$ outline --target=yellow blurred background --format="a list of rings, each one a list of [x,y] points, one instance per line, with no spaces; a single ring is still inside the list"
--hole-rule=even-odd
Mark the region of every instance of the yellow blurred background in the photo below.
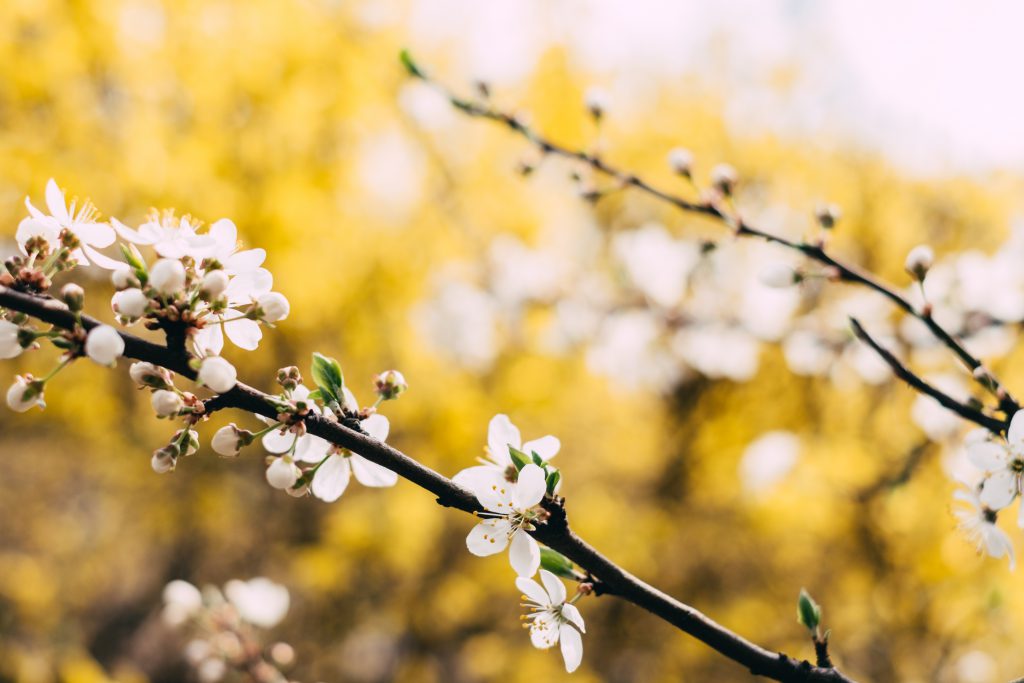
[[[493,236],[512,233],[528,244],[554,229],[594,223],[607,233],[656,219],[678,234],[721,239],[719,227],[624,193],[590,207],[563,181],[518,177],[516,165],[530,150],[502,130],[432,107],[401,70],[396,54],[410,40],[401,3],[284,1],[7,0],[0,7],[0,220],[12,238],[27,193],[38,199],[49,176],[123,221],[137,224],[151,206],[172,207],[206,221],[232,217],[247,245],[265,247],[276,285],[292,302],[292,315],[252,353],[226,351],[246,381],[269,391],[278,366],[306,363],[314,349],[340,358],[352,389],[367,400],[375,373],[393,366],[404,371],[412,390],[388,408],[394,445],[449,476],[481,455],[490,416],[506,411],[529,438],[552,432],[562,439],[563,494],[578,532],[626,568],[766,647],[809,658],[813,651],[793,613],[798,590],[805,585],[822,605],[836,660],[849,674],[873,681],[977,681],[1013,677],[1024,669],[1017,636],[1024,624],[1024,600],[1004,562],[980,558],[956,530],[948,505],[953,488],[931,444],[910,480],[863,499],[858,492],[895,470],[924,437],[908,417],[913,395],[897,383],[842,388],[790,374],[778,348],[766,346],[753,381],[696,380],[665,394],[625,389],[590,372],[581,353],[550,354],[537,339],[544,312],[528,315],[486,366],[468,369],[426,341],[416,313],[448,262],[479,260]],[[266,486],[258,447],[234,462],[217,459],[206,445],[215,428],[229,419],[252,428],[244,415],[219,415],[202,429],[204,448],[168,476],[153,475],[148,457],[171,433],[126,376],[79,364],[55,381],[46,412],[0,418],[0,682],[176,681],[189,676],[181,658],[182,639],[159,622],[160,589],[175,577],[201,584],[265,575],[291,589],[293,610],[273,634],[297,647],[294,680],[443,682],[746,681],[746,672],[651,616],[607,597],[581,603],[588,624],[582,669],[569,677],[556,653],[534,651],[518,622],[517,592],[504,558],[475,559],[463,547],[472,519],[437,506],[431,496],[403,481],[391,491],[352,487],[337,504],[286,497]],[[701,176],[718,160],[736,164],[752,208],[781,205],[805,215],[823,197],[845,209],[834,248],[900,284],[906,250],[925,239],[940,251],[971,245],[989,249],[1004,239],[1022,187],[1016,176],[915,178],[857,147],[727,126],[722,93],[690,81],[658,83],[655,107],[613,109],[600,136],[609,155],[663,184],[674,183],[663,157],[677,143],[693,149]],[[592,144],[595,133],[581,103],[593,76],[555,45],[515,85],[494,95],[505,106],[531,111],[536,126],[571,144]],[[764,432],[783,428],[801,437],[801,460],[777,487],[758,497],[743,492],[736,472],[744,448]],[[416,54],[421,64],[469,92],[452,52],[433,42]],[[86,309],[110,321],[105,278],[91,283]],[[4,364],[8,376],[47,365],[40,353]],[[1010,382],[1023,374],[1012,356],[998,367]]]

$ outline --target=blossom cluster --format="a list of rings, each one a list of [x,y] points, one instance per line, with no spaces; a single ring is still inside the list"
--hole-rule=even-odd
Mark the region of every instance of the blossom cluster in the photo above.
[[[499,414],[490,421],[485,458],[480,458],[480,464],[461,470],[452,480],[472,492],[483,509],[478,514],[482,519],[467,536],[466,545],[472,554],[485,557],[509,550],[509,562],[517,575],[516,584],[528,613],[524,618],[534,646],[543,650],[559,644],[567,672],[573,672],[582,660],[582,635],[585,631],[584,620],[574,603],[588,592],[588,584],[581,582],[579,592],[570,600],[564,585],[555,573],[577,580],[581,578],[566,558],[549,549],[542,550],[530,533],[551,514],[544,505],[545,499],[553,500],[559,489],[562,474],[549,463],[560,449],[560,440],[550,435],[523,443],[519,430],[506,415]],[[539,572],[540,582],[533,579]]]
[[[255,680],[283,680],[277,669],[291,666],[295,659],[294,649],[287,642],[277,642],[265,647],[261,643],[262,632],[274,628],[285,618],[290,606],[290,597],[288,589],[262,576],[245,581],[236,579],[227,582],[224,587],[206,586],[201,589],[183,580],[173,580],[164,587],[162,620],[169,627],[187,633],[190,637],[184,648],[184,657],[202,683],[217,683],[234,670],[247,672]]]

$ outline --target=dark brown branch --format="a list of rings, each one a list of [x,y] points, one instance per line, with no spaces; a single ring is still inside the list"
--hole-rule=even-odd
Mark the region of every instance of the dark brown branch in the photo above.
[[[571,148],[540,135],[515,116],[481,103],[463,99],[441,84],[426,77],[421,70],[413,74],[440,90],[452,105],[469,116],[497,122],[525,138],[543,153],[558,156],[585,164],[594,170],[617,181],[624,187],[631,187],[683,211],[699,214],[721,221],[733,229],[736,235],[757,238],[795,250],[832,270],[839,280],[864,286],[882,295],[903,311],[923,322],[935,338],[947,347],[972,373],[983,365],[981,361],[967,350],[963,343],[934,319],[928,309],[918,310],[909,299],[871,275],[828,254],[823,245],[793,241],[749,225],[737,216],[732,215],[712,201],[692,201],[658,188],[638,176],[610,164],[597,154]],[[989,380],[975,379],[1000,400],[1000,408],[1010,416],[1020,408],[1019,404],[994,376],[989,375]]]
[[[539,524],[533,534],[540,541],[569,558],[597,581],[599,592],[617,596],[659,617],[758,675],[785,682],[822,682],[853,683],[851,679],[834,669],[821,667],[764,649],[714,621],[699,611],[660,591],[625,571],[575,534],[569,526],[561,500],[546,503],[552,515],[547,522]],[[436,496],[439,504],[472,513],[482,511],[476,497],[450,480],[387,444],[319,415],[310,415],[305,419],[308,432],[354,452],[393,471]],[[63,304],[52,299],[23,293],[0,286],[0,307],[20,312],[63,329],[73,329],[77,322]],[[189,357],[122,331],[126,357],[162,366],[194,381],[196,375],[188,363]],[[235,408],[274,419],[277,413],[268,395],[239,382],[232,390],[207,401],[208,410]],[[82,315],[83,326],[89,330],[101,322]]]
[[[850,318],[851,325],[856,336],[862,341],[867,344],[888,364],[896,375],[917,391],[934,399],[944,407],[965,419],[973,422],[995,433],[999,433],[1007,427],[1006,422],[990,416],[971,406],[957,400],[927,382],[908,368],[891,352],[870,336],[860,323],[855,318]]]

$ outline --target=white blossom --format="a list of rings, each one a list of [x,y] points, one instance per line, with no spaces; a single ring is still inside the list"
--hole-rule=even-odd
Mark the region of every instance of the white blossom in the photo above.
[[[932,248],[926,245],[918,245],[909,252],[906,258],[904,266],[906,271],[919,280],[922,280],[934,264],[935,257]]]
[[[170,213],[161,214],[154,212],[136,231],[113,218],[111,222],[114,228],[122,238],[134,244],[152,247],[158,255],[166,259],[179,259],[185,256],[190,256],[198,261],[213,250],[215,243],[213,237],[197,234],[195,226],[187,217],[177,217]]]
[[[137,384],[141,386],[160,388],[165,388],[168,384],[169,377],[169,372],[149,362],[134,362],[129,369],[129,374],[132,380]]]
[[[993,510],[999,510],[1010,505],[1022,491],[1022,477],[1024,477],[1024,411],[1019,411],[1012,417],[1005,440],[978,440],[968,445],[968,457],[973,464],[988,475],[983,482],[979,497],[982,504]],[[1024,505],[1018,519],[1020,526],[1024,527]]]
[[[115,232],[111,227],[95,220],[97,214],[92,204],[87,201],[78,204],[77,200],[67,205],[64,194],[58,187],[52,178],[47,183],[45,197],[49,215],[44,214],[35,207],[27,197],[25,201],[30,217],[22,221],[15,236],[24,253],[25,242],[29,237],[38,235],[44,237],[52,250],[56,248],[60,231],[66,229],[76,236],[81,245],[71,253],[72,257],[85,266],[91,261],[101,267],[108,269],[122,268],[124,264],[101,253],[97,249],[109,246],[115,241]]]
[[[311,488],[313,495],[326,502],[336,501],[345,491],[352,475],[364,486],[375,487],[389,487],[397,484],[398,474],[359,455],[346,450],[339,452],[335,449],[317,470],[312,481]],[[382,442],[386,440],[389,432],[389,423],[386,417],[375,413],[361,422],[362,429],[372,437]]]
[[[149,284],[155,288],[159,293],[169,297],[183,290],[186,280],[186,274],[184,266],[178,259],[162,258],[154,264],[149,273]]]
[[[151,397],[151,404],[158,417],[169,417],[177,415],[183,406],[183,400],[176,392],[162,389],[154,392]]]
[[[211,445],[214,451],[220,455],[226,457],[234,457],[239,455],[242,444],[237,426],[233,423],[217,430],[211,441]]]
[[[790,266],[780,263],[771,263],[760,272],[759,278],[762,284],[774,288],[787,288],[797,283],[799,276]]]
[[[479,479],[485,484],[490,483],[496,473],[506,479],[515,478],[515,468],[509,452],[509,446],[521,451],[529,456],[535,453],[545,462],[555,457],[560,449],[560,440],[551,434],[522,443],[520,431],[505,414],[498,414],[491,419],[488,429],[488,439],[485,451],[486,457],[478,459],[481,465],[470,467],[462,470],[453,477],[454,482],[470,490],[475,486],[474,480]]]
[[[519,576],[533,577],[540,565],[540,551],[538,543],[526,532],[533,529],[532,520],[536,518],[538,512],[537,508],[546,493],[546,478],[543,468],[531,463],[523,467],[514,483],[507,481],[504,474],[492,471],[489,476],[479,475],[470,478],[466,485],[486,510],[479,515],[485,518],[473,528],[467,537],[467,548],[476,556],[487,556],[501,552],[508,546],[510,564]]]
[[[275,489],[282,490],[289,489],[295,485],[302,473],[290,455],[284,455],[273,459],[267,469],[265,474],[267,482]]]
[[[9,408],[17,412],[25,412],[37,405],[41,408],[45,407],[42,382],[31,381],[24,376],[17,376],[6,394],[6,401]]]
[[[165,622],[172,626],[179,626],[199,612],[203,606],[202,596],[198,588],[192,584],[182,580],[173,580],[166,585],[163,591],[164,608],[162,616]]]
[[[229,275],[223,270],[218,269],[206,272],[201,281],[200,290],[204,295],[210,299],[215,299],[221,296],[226,290],[230,281]]]
[[[974,489],[962,488],[954,492],[955,499],[968,505],[953,510],[961,529],[972,543],[975,543],[979,552],[983,552],[996,559],[1008,557],[1011,571],[1015,565],[1015,559],[1013,547],[1008,535],[996,526],[996,512],[988,507]]]
[[[10,359],[16,357],[22,353],[23,349],[19,341],[20,327],[16,324],[6,320],[0,320],[0,359]]]
[[[132,287],[115,293],[112,297],[111,302],[112,310],[116,313],[127,318],[135,319],[142,317],[145,313],[149,303],[148,299],[141,289]]]
[[[738,174],[735,168],[728,164],[720,163],[713,167],[710,174],[711,182],[714,187],[726,195],[730,195],[738,181]]]
[[[258,577],[246,581],[232,580],[225,584],[224,592],[227,598],[237,611],[242,619],[258,627],[269,629],[277,625],[287,614],[290,604],[290,597],[287,588],[264,577]]]
[[[163,474],[175,470],[177,452],[175,448],[170,446],[166,446],[154,451],[151,460],[151,467],[153,471],[159,474]]]
[[[526,617],[532,644],[538,649],[547,649],[559,643],[567,672],[571,673],[577,669],[581,661],[583,649],[581,634],[585,633],[584,620],[575,605],[567,601],[566,590],[563,583],[551,572],[541,568],[540,573],[541,582],[520,576],[516,580],[516,586],[523,594],[524,606],[531,611]]]
[[[290,311],[290,306],[286,297],[280,293],[274,292],[270,292],[259,297],[257,303],[262,313],[261,319],[266,322],[273,323],[287,318]]]
[[[198,381],[218,393],[224,393],[231,390],[237,384],[237,371],[227,360],[219,356],[210,356],[202,360],[198,373]]]
[[[85,353],[89,358],[100,365],[111,366],[115,364],[117,358],[123,355],[125,346],[124,340],[114,328],[108,325],[99,325],[88,332],[84,346]]]
[[[324,460],[331,448],[331,444],[320,437],[305,432],[297,434],[285,427],[273,430],[264,435],[262,439],[262,445],[269,452],[273,454],[291,454],[293,461],[317,464]],[[290,394],[292,401],[297,404],[302,403],[313,413],[320,414],[321,410],[314,402],[308,399],[311,390],[304,385],[299,384]],[[275,424],[269,420],[263,420],[269,424]],[[285,472],[281,467],[280,472]]]
[[[670,167],[675,173],[685,176],[690,176],[692,172],[694,157],[691,151],[678,147],[670,150],[667,156],[668,163]]]

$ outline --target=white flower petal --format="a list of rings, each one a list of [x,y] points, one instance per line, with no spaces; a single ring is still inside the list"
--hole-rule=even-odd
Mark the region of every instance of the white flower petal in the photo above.
[[[398,475],[394,472],[378,464],[372,462],[354,453],[350,458],[351,467],[356,478],[362,485],[370,487],[387,487],[394,486],[398,480]]]
[[[220,325],[216,324],[217,318],[212,318],[207,320],[206,326],[199,330],[193,337],[193,344],[197,351],[202,355],[219,355],[223,349],[224,343],[224,336]]]
[[[562,605],[561,612],[563,617],[571,623],[578,627],[579,631],[586,634],[584,621],[577,607],[572,604],[567,603]]]
[[[228,273],[234,275],[238,275],[254,271],[262,265],[266,257],[266,251],[260,248],[256,248],[239,252],[227,258],[223,264]]]
[[[1012,417],[1007,433],[1007,440],[1011,448],[1020,453],[1024,453],[1024,410],[1019,410]]]
[[[244,350],[256,350],[262,337],[262,331],[259,324],[253,320],[245,319],[239,319],[224,324],[223,327],[227,336],[235,345]]]
[[[502,475],[493,469],[488,473],[481,472],[468,482],[470,491],[475,495],[483,507],[489,511],[508,514],[512,511],[512,490],[514,485],[506,481]]]
[[[989,472],[1005,469],[1009,456],[1004,445],[998,442],[988,441],[982,441],[970,445],[967,450],[968,459],[976,467],[984,471]]]
[[[107,270],[115,270],[123,268],[125,266],[124,262],[112,258],[105,255],[88,245],[82,246],[92,263]]]
[[[981,502],[987,507],[993,510],[999,510],[1011,504],[1018,491],[1017,475],[1009,470],[1002,470],[991,475],[984,482],[980,495]]]
[[[558,642],[559,631],[554,617],[549,613],[541,613],[535,618],[531,624],[530,631],[531,642],[533,646],[539,649],[548,649]]]
[[[67,226],[70,222],[70,217],[68,213],[63,192],[60,190],[55,181],[51,177],[46,186],[45,196],[48,209],[51,215],[59,221],[62,225]]]
[[[107,247],[113,243],[116,237],[115,231],[107,225],[100,223],[85,223],[75,225],[73,230],[77,237],[86,245],[101,248]]]
[[[535,575],[540,565],[540,550],[536,541],[523,530],[515,531],[511,541],[509,553],[510,564],[519,576],[528,577]]]
[[[311,490],[314,496],[326,502],[333,502],[339,499],[346,489],[350,479],[351,473],[350,465],[343,456],[335,454],[330,456],[319,468],[314,476],[311,486]]]
[[[567,672],[572,673],[577,669],[582,660],[583,648],[581,634],[572,626],[568,624],[562,624],[559,629],[559,640],[562,654]]]
[[[520,470],[518,479],[512,489],[512,502],[516,509],[521,510],[532,508],[542,500],[546,491],[546,480],[544,470],[533,463],[527,465]]]
[[[515,584],[519,591],[523,594],[530,600],[542,606],[547,606],[550,604],[548,595],[541,585],[531,578],[521,577],[516,577]]]
[[[550,599],[548,604],[559,605],[565,603],[567,595],[564,585],[558,577],[548,570],[540,569],[540,577],[544,587]]]
[[[546,461],[556,456],[560,448],[560,441],[556,436],[548,435],[538,439],[525,442],[521,449],[529,455],[534,452]]]
[[[521,444],[521,436],[519,431],[506,415],[500,414],[493,417],[489,423],[488,438],[488,447],[492,458],[499,464],[512,465],[508,449],[509,444],[518,449]]]
[[[504,519],[488,519],[477,524],[468,535],[466,541],[468,550],[475,555],[483,557],[502,552],[508,546],[508,533],[510,529],[510,523]]]
[[[282,432],[279,430],[274,430],[262,436],[262,444],[265,450],[271,453],[276,454],[285,453],[290,449],[296,438],[294,434],[288,431]]]
[[[300,438],[297,444],[294,459],[298,461],[313,463],[318,463],[326,457],[331,447],[329,442],[319,437],[310,434],[306,434]]]
[[[362,429],[370,436],[380,441],[385,441],[389,433],[390,424],[387,417],[379,414],[375,414],[370,416],[361,422]]]
[[[502,476],[494,466],[480,465],[463,469],[452,477],[452,481],[459,486],[474,492],[482,487],[489,486],[494,483],[496,476]]]

